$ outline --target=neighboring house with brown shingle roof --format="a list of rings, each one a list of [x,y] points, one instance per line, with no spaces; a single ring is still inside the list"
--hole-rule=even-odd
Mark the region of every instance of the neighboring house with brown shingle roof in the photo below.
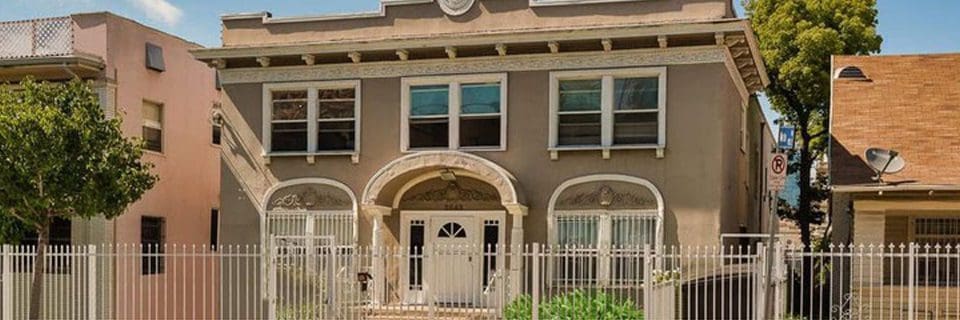
[[[956,79],[960,71],[960,54],[938,54],[932,55],[876,56],[838,56],[833,58],[834,76],[832,83],[831,142],[831,177],[834,193],[832,203],[835,230],[834,241],[863,244],[896,243],[908,242],[954,244],[960,243],[960,129],[960,82]],[[906,162],[905,168],[899,173],[885,175],[882,184],[874,180],[875,174],[864,158],[867,148],[895,149]]]

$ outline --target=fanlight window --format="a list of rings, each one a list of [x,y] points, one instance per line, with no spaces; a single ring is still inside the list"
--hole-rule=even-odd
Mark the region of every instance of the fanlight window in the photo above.
[[[844,67],[837,71],[836,78],[839,79],[865,80],[868,78],[861,69],[857,67],[853,66],[848,66]]]
[[[467,236],[466,230],[458,223],[451,222],[446,224],[442,226],[438,233],[438,238],[466,238]]]

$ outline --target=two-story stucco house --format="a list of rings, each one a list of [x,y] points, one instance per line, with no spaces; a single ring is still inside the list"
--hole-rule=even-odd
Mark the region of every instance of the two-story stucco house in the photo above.
[[[731,0],[470,0],[383,0],[379,11],[344,15],[282,18],[265,13],[223,15],[223,47],[193,50],[195,57],[218,68],[223,85],[224,147],[222,162],[222,243],[257,244],[293,236],[330,236],[337,246],[517,245],[543,243],[592,247],[718,244],[723,233],[762,232],[764,118],[753,95],[768,82],[749,23],[735,16]],[[487,270],[477,267],[475,275],[457,275],[467,281],[479,281]],[[516,272],[519,261],[498,261]],[[481,264],[464,259],[442,263]]]

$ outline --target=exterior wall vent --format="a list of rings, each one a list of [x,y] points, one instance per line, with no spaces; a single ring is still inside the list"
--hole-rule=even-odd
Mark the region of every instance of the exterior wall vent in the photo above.
[[[848,66],[842,68],[837,71],[835,78],[838,79],[863,80],[869,80],[862,70],[860,68],[853,66]]]
[[[162,72],[165,71],[165,66],[162,47],[150,43],[146,43],[146,67],[153,70]]]

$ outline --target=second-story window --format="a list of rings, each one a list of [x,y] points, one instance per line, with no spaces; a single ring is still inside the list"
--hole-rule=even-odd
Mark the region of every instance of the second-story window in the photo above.
[[[294,151],[307,152],[308,112],[308,92],[305,90],[290,90],[288,91],[272,91],[271,147],[272,146],[271,152],[290,152]]]
[[[142,137],[145,142],[145,149],[151,151],[158,152],[162,152],[163,146],[163,107],[161,104],[145,101],[144,100],[142,107],[142,116],[143,120],[142,129]]]
[[[273,156],[292,155],[354,154],[360,149],[358,140],[360,104],[360,81],[338,81],[336,82],[323,82],[280,84],[264,84],[264,116],[268,121],[264,122],[263,144],[268,154]]]
[[[355,127],[356,90],[352,87],[339,89],[318,89],[318,126],[317,150],[322,151],[354,150],[356,136]]]
[[[408,78],[403,79],[402,124],[402,151],[433,150],[505,150],[506,143],[506,74],[501,74]]]
[[[554,150],[575,149],[624,148],[662,148],[665,143],[666,68],[642,68],[635,69],[559,72],[551,73],[551,123],[550,148]]]

